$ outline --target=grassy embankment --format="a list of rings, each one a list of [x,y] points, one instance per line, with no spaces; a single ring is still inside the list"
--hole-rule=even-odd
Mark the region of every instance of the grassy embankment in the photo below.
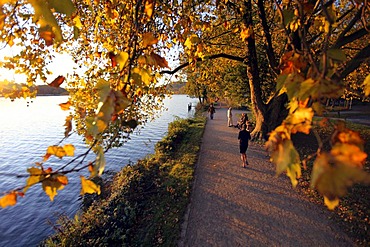
[[[168,135],[156,144],[155,153],[134,165],[124,167],[121,171],[114,175],[111,181],[104,186],[104,191],[100,197],[95,198],[94,202],[81,214],[74,219],[62,218],[56,234],[43,243],[50,246],[176,246],[181,230],[181,222],[188,204],[195,165],[206,121],[205,117],[199,116],[192,119],[179,119],[168,125]]]
[[[356,184],[348,191],[348,195],[341,199],[340,204],[332,213],[332,219],[360,246],[369,246],[370,242],[370,236],[369,232],[370,224],[370,199],[369,195],[370,189],[370,185],[364,185]],[[317,141],[313,134],[309,135],[298,135],[294,137],[294,142],[302,158],[315,153],[318,147]],[[303,173],[298,188],[314,202],[321,204],[323,204],[323,198],[315,190],[311,189],[309,184],[313,161],[307,163],[307,169]],[[347,121],[346,126],[353,130],[358,131],[365,142],[364,147],[365,152],[369,155],[370,153],[370,130],[368,126],[351,123]],[[315,127],[316,130],[322,138],[322,140],[326,140],[324,148],[328,148],[329,144],[330,136],[333,127],[329,127],[325,128]],[[368,156],[365,166],[365,171],[370,172],[370,157]]]

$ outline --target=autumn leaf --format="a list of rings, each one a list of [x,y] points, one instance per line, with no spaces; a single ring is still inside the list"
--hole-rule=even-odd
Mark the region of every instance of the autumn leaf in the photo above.
[[[59,104],[59,105],[61,108],[61,109],[65,111],[70,110],[71,104],[68,100],[67,102]]]
[[[249,28],[242,28],[242,29],[240,33],[241,39],[244,41],[250,37],[251,35],[253,39],[253,31],[252,27],[247,27]]]
[[[369,96],[370,94],[370,74],[368,75],[367,75],[362,85],[363,85],[364,89],[364,92],[366,96]]]
[[[50,30],[41,30],[40,28],[40,37],[45,40],[46,45],[49,46],[53,45],[55,36],[54,32],[52,32],[50,28]]]
[[[99,80],[96,85],[97,94],[99,98],[99,103],[101,103],[101,107],[103,103],[104,103],[108,96],[111,91],[110,84],[109,82],[103,79],[99,79]],[[98,106],[97,113],[100,109]]]
[[[24,193],[32,186],[38,183],[44,178],[44,174],[43,170],[35,167],[32,167],[27,169],[27,173],[28,171],[30,174],[29,178],[27,179],[25,188],[23,190]]]
[[[150,46],[156,44],[157,44],[158,40],[156,37],[154,37],[153,33],[149,32],[148,33],[144,33],[142,37],[143,41],[143,46],[145,47]]]
[[[64,76],[59,76],[56,78],[49,84],[48,85],[52,87],[59,88],[62,83],[64,82],[65,78]]]
[[[168,63],[165,58],[162,57],[157,54],[156,55],[153,51],[150,55],[151,57],[155,62],[158,67],[165,68],[169,68]]]
[[[16,192],[12,192],[8,194],[7,194],[1,198],[0,199],[0,205],[3,209],[4,208],[8,206],[14,206],[17,202],[17,196]]]
[[[74,152],[75,148],[72,144],[65,144],[63,148],[66,154],[66,156],[74,156]]]
[[[99,195],[101,193],[100,186],[95,184],[93,181],[85,179],[85,177],[81,176],[80,175],[81,181],[81,195],[83,195],[87,193],[90,194],[97,193]]]
[[[133,77],[136,83],[140,84],[142,81],[145,85],[149,86],[152,80],[152,76],[150,75],[149,71],[143,68],[139,68],[137,67],[133,69]]]
[[[103,172],[105,168],[106,162],[103,148],[99,146],[96,151],[97,158],[96,159],[96,164],[99,170],[99,171],[98,175],[102,175]]]
[[[72,144],[68,144],[63,147],[54,145],[55,146],[49,146],[46,153],[50,155],[54,155],[58,157],[58,158],[62,158],[65,156],[73,156],[74,154],[74,149],[75,149],[73,145]]]
[[[370,175],[366,172],[357,166],[349,164],[348,162],[343,162],[343,157],[337,155],[335,151],[332,153],[324,153],[318,156],[314,163],[312,174],[312,178],[311,187],[317,189],[321,195],[326,197],[327,206],[331,208],[336,205],[336,201],[339,198],[344,196],[347,192],[347,188],[351,186],[355,183],[370,183]]]
[[[147,16],[149,20],[152,17],[154,9],[154,0],[146,0],[145,3],[144,12]]]
[[[67,137],[71,131],[72,129],[72,116],[67,116],[65,122],[64,127],[65,125],[65,130],[64,134],[66,138]]]
[[[116,55],[116,61],[118,62],[120,69],[121,72],[122,70],[126,65],[129,57],[129,54],[126,52],[120,52],[120,53]]]
[[[115,56],[114,52],[109,52],[108,55],[111,60],[111,63],[112,67],[116,67],[117,65],[116,54]]]
[[[64,185],[68,184],[68,178],[63,175],[52,175],[52,176],[42,181],[42,187],[45,192],[49,197],[52,202],[57,194],[57,190],[61,190],[64,188]]]
[[[314,115],[312,108],[308,108],[298,107],[293,113],[289,114],[284,123],[289,124],[291,133],[295,133],[300,132],[307,134],[309,134],[312,126],[312,119]]]

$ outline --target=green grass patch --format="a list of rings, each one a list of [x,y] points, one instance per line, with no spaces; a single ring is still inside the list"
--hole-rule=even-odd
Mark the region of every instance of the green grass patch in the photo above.
[[[154,154],[140,161],[134,165],[125,167],[119,172],[113,176],[110,182],[104,181],[104,192],[102,196],[94,197],[94,202],[72,220],[67,217],[61,217],[56,228],[57,233],[46,240],[42,245],[51,246],[176,246],[181,232],[181,225],[189,200],[195,167],[206,120],[204,116],[198,116],[191,119],[179,119],[169,124],[168,135],[157,143]]]

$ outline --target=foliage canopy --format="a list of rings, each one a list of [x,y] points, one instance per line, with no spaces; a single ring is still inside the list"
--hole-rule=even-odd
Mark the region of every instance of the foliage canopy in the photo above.
[[[218,0],[214,1],[140,0],[129,1],[107,0],[0,0],[0,41],[5,46],[19,49],[19,53],[1,62],[1,66],[27,74],[27,87],[32,87],[37,79],[45,81],[48,73],[47,64],[53,60],[54,52],[65,52],[71,55],[82,73],[77,72],[67,77],[59,76],[47,84],[56,88],[65,83],[70,93],[69,101],[61,105],[62,110],[70,110],[71,114],[67,117],[64,125],[66,139],[70,134],[74,123],[75,131],[82,136],[96,156],[96,161],[85,163],[82,155],[73,159],[80,165],[70,168],[70,162],[55,170],[47,168],[48,158],[53,155],[61,158],[73,155],[74,145],[50,146],[47,150],[44,159],[28,170],[29,176],[25,186],[7,193],[0,201],[2,207],[14,205],[17,197],[23,195],[30,186],[40,183],[52,201],[58,190],[68,184],[67,173],[89,169],[91,178],[102,173],[105,167],[104,153],[110,148],[121,144],[137,125],[145,122],[154,110],[160,108],[159,101],[166,92],[159,82],[161,75],[175,73],[186,67],[215,92],[222,92],[222,72],[216,70],[221,66],[232,68],[236,62],[245,67],[243,92],[249,87],[250,104],[256,117],[255,135],[262,131],[268,138],[266,145],[277,168],[277,174],[286,172],[294,187],[301,172],[301,160],[290,137],[296,133],[309,133],[314,122],[312,116],[322,114],[324,109],[322,102],[329,98],[338,98],[353,87],[366,95],[370,95],[370,81],[368,71],[370,48],[368,41],[369,35],[369,16],[370,6],[368,1],[310,1],[288,0],[278,1],[248,0],[240,1]],[[323,195],[328,206],[334,208],[349,186],[356,182],[369,182],[369,174],[361,170],[368,154],[363,152],[363,142],[356,133],[339,124],[331,138],[331,150],[325,152],[320,148],[315,155],[312,184]],[[182,46],[182,64],[171,71],[165,55],[170,53],[171,47]],[[82,194],[99,192],[99,187],[89,180],[81,176]],[[279,113],[275,114],[277,102],[288,107],[283,123],[271,123],[272,117],[279,118]],[[22,88],[19,93],[13,92],[12,97],[34,96],[28,93],[27,88]],[[264,86],[263,79],[275,83],[276,91],[271,93],[271,83]],[[210,63],[217,60],[223,61],[213,69]]]

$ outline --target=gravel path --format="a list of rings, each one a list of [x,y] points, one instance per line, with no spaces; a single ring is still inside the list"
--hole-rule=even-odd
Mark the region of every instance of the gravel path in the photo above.
[[[181,247],[188,246],[192,247],[219,246],[339,246],[354,246],[353,242],[328,219],[329,215],[326,208],[311,203],[292,188],[289,181],[285,175],[275,177],[275,166],[268,161],[267,154],[262,147],[253,143],[249,145],[247,155],[250,166],[245,169],[241,167],[241,163],[237,139],[238,129],[227,127],[226,109],[216,109],[215,118],[207,121],[199,159],[196,169],[193,190],[179,245]],[[240,112],[234,110],[234,122],[236,122],[236,114]]]

